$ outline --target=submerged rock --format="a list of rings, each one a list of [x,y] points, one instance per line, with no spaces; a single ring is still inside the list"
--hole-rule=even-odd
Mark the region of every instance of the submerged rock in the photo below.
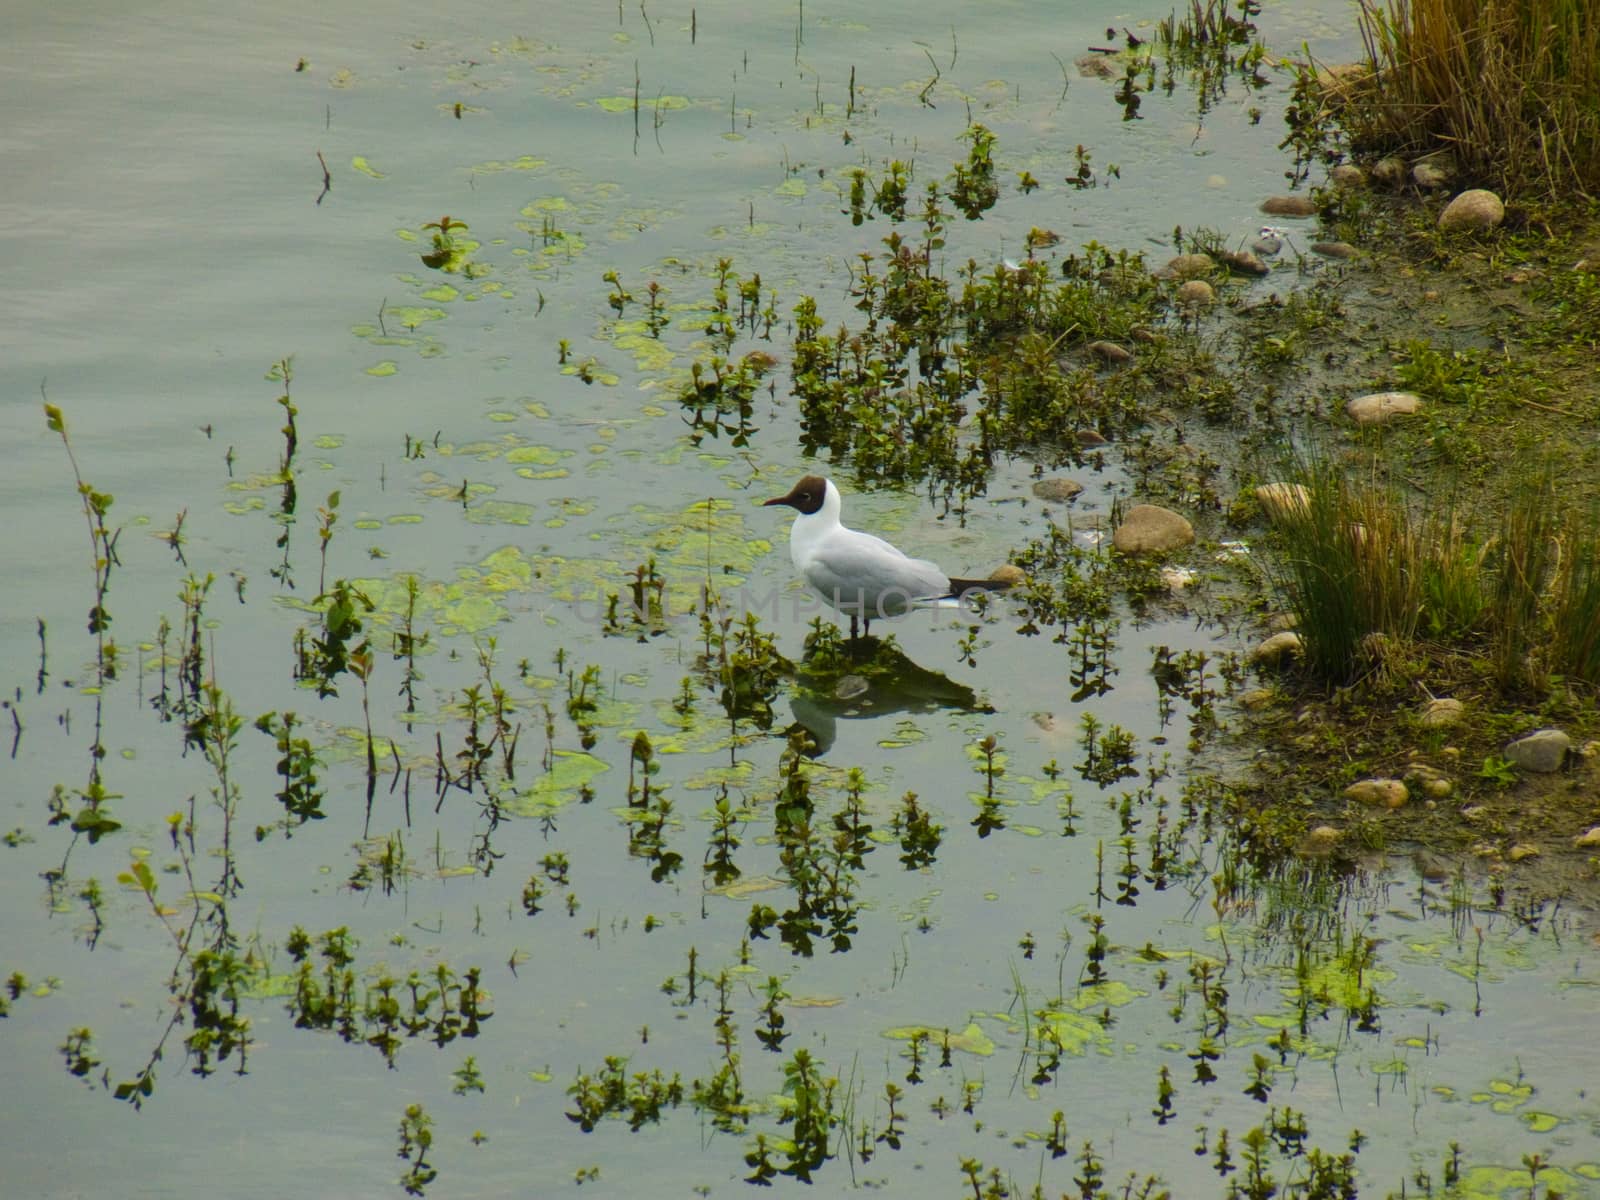
[[[1543,729],[1513,741],[1504,748],[1504,757],[1523,770],[1539,773],[1551,773],[1561,770],[1573,748],[1571,739],[1565,732],[1555,729]]]
[[[1303,855],[1317,856],[1331,853],[1337,846],[1343,835],[1340,830],[1330,825],[1320,825],[1307,832],[1299,847],[1299,852]]]
[[[1419,187],[1428,190],[1437,190],[1447,186],[1456,173],[1456,167],[1452,156],[1447,152],[1438,152],[1419,159],[1413,166],[1411,172],[1412,181]]]
[[[1249,656],[1252,661],[1266,665],[1275,665],[1290,657],[1300,655],[1303,645],[1300,634],[1290,631],[1273,634],[1260,643],[1251,651]]]
[[[1505,212],[1503,203],[1496,194],[1485,189],[1473,189],[1463,192],[1452,199],[1442,212],[1438,220],[1438,228],[1443,231],[1468,230],[1484,230],[1498,226],[1504,220]]]
[[[1217,264],[1209,255],[1201,253],[1175,255],[1157,274],[1161,277],[1182,280],[1194,278],[1209,274],[1216,269]]]
[[[1133,356],[1131,352],[1125,348],[1109,341],[1098,340],[1088,343],[1086,348],[1090,353],[1106,362],[1119,364],[1126,363],[1132,360]]]
[[[841,677],[834,686],[834,699],[841,701],[848,701],[864,694],[870,690],[870,685],[864,677],[852,674]]]
[[[1118,78],[1121,74],[1115,56],[1110,54],[1093,53],[1080,56],[1073,62],[1081,77],[1111,79]]]
[[[1349,243],[1341,241],[1324,242],[1313,243],[1311,247],[1312,252],[1324,257],[1339,259],[1347,259],[1355,257],[1359,252],[1356,246]]]
[[[1222,262],[1229,270],[1237,273],[1260,276],[1268,274],[1270,269],[1259,257],[1252,253],[1244,251],[1223,251],[1220,256]]]
[[[1338,187],[1347,188],[1365,187],[1368,181],[1366,174],[1360,167],[1353,164],[1338,164],[1329,170],[1329,181]]]
[[[1600,826],[1594,826],[1582,834],[1573,837],[1573,845],[1578,848],[1589,848],[1600,847]]]
[[[1122,525],[1113,533],[1113,544],[1120,552],[1132,554],[1165,552],[1191,544],[1195,538],[1193,525],[1180,514],[1159,506],[1140,504],[1128,511]]]
[[[1346,799],[1376,807],[1380,806],[1390,810],[1401,808],[1409,798],[1409,791],[1403,781],[1390,778],[1373,778],[1352,784],[1345,788],[1343,794]]]
[[[1064,476],[1054,476],[1035,481],[1032,486],[1033,495],[1045,501],[1064,502],[1072,500],[1084,490],[1084,485]]]
[[[1420,725],[1430,728],[1445,727],[1459,722],[1464,715],[1465,705],[1461,700],[1453,698],[1437,698],[1429,701],[1422,706],[1419,716]]]
[[[1299,195],[1271,196],[1261,204],[1260,209],[1263,213],[1280,216],[1305,217],[1315,215],[1318,210],[1315,201],[1308,196]]]
[[[1308,489],[1303,484],[1284,482],[1272,482],[1255,487],[1255,498],[1270,522],[1280,523],[1289,518],[1303,518],[1309,514],[1311,497]]]
[[[1443,772],[1425,763],[1412,763],[1408,767],[1405,777],[1406,781],[1417,786],[1431,799],[1442,799],[1450,795],[1454,788],[1452,780]]]
[[[1175,566],[1167,566],[1160,569],[1159,575],[1164,587],[1171,593],[1178,593],[1186,589],[1194,583],[1197,577],[1194,571],[1187,567]]]
[[[1216,299],[1215,289],[1206,280],[1192,279],[1180,284],[1176,294],[1179,303],[1192,308],[1205,307],[1214,303]]]
[[[1346,99],[1349,93],[1371,75],[1371,68],[1366,62],[1349,62],[1320,66],[1316,70],[1315,81],[1327,96],[1334,99]]]
[[[1353,399],[1346,406],[1347,415],[1359,425],[1382,424],[1396,416],[1415,414],[1422,406],[1421,398],[1414,393],[1404,392],[1384,392],[1371,394]]]
[[[1399,156],[1391,155],[1380,159],[1372,168],[1372,179],[1389,188],[1398,188],[1404,183],[1407,173],[1406,165]]]
[[[1530,843],[1517,843],[1508,850],[1506,856],[1511,862],[1516,863],[1531,858],[1537,857],[1542,853],[1538,847]]]
[[[989,581],[1004,584],[1008,586],[1015,586],[1024,582],[1026,577],[1024,572],[1014,564],[1006,563],[994,569],[988,577]]]

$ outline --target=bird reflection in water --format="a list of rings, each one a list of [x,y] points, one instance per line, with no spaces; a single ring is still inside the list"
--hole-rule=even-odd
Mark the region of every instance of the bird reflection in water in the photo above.
[[[904,654],[893,638],[859,637],[847,641],[815,635],[808,637],[805,657],[797,667],[791,704],[796,726],[805,729],[813,741],[810,757],[824,756],[836,739],[838,721],[926,713],[950,709],[969,712],[993,712],[973,689],[915,663]]]

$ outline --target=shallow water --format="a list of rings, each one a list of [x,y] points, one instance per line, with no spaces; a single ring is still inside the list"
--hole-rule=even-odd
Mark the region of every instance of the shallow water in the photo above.
[[[818,1187],[971,1194],[963,1158],[1050,1195],[1071,1191],[1090,1142],[1109,1184],[1156,1172],[1180,1195],[1227,1193],[1195,1131],[1244,1133],[1292,1106],[1330,1154],[1361,1129],[1360,1190],[1383,1195],[1424,1169],[1439,1187],[1452,1139],[1474,1196],[1527,1188],[1523,1155],[1542,1153],[1568,1196],[1600,1186],[1591,1053],[1595,950],[1586,914],[1496,912],[1466,875],[1455,897],[1402,864],[1336,886],[1314,872],[1215,900],[1237,854],[1188,786],[1189,705],[1165,706],[1149,667],[1156,647],[1225,652],[1227,571],[1197,554],[1205,579],[1189,602],[1118,615],[1109,691],[1084,695],[1073,648],[1017,634],[1014,610],[996,605],[963,662],[969,619],[924,613],[892,625],[895,642],[925,672],[864,693],[783,682],[771,731],[727,724],[714,687],[696,681],[688,717],[672,706],[703,645],[694,605],[707,581],[797,660],[813,609],[791,579],[786,511],[757,507],[809,469],[783,385],[758,393],[751,444],[691,443],[673,396],[706,348],[717,259],[778,292],[773,338],[739,341],[784,356],[793,303],[811,293],[831,323],[849,319],[849,268],[890,226],[848,222],[848,169],[908,158],[922,186],[965,156],[968,114],[995,131],[1004,198],[981,222],[950,221],[947,267],[1019,257],[1030,227],[1163,256],[1175,224],[1246,236],[1289,165],[1277,148],[1286,76],[1253,94],[1234,85],[1201,123],[1186,90],[1146,95],[1135,123],[1072,60],[1138,15],[1017,3],[984,7],[562,9],[510,16],[491,7],[35,9],[16,21],[0,74],[8,111],[2,255],[10,299],[0,432],[14,451],[0,487],[8,577],[0,644],[20,733],[9,766],[2,972],[23,977],[1,1025],[8,1195],[247,1194],[398,1192],[397,1125],[414,1102],[433,1118],[434,1195],[493,1195],[583,1186],[609,1196],[739,1190],[756,1133],[782,1139],[783,1066],[802,1047],[839,1079],[854,1134],[887,1128],[886,1082],[901,1087],[902,1146],[829,1159]],[[774,805],[792,715],[823,735],[806,777],[829,838],[859,766],[864,844],[848,951],[748,938],[752,904],[784,911],[796,894],[775,840]],[[385,974],[481,971],[483,1020],[474,1037],[419,1026],[387,1064],[359,1013],[349,1030],[297,1028],[288,1007],[292,928],[354,935],[357,1000]],[[848,518],[964,575],[985,572],[1067,515],[1031,498],[1032,462],[1017,460],[959,515],[912,493],[851,494]],[[65,452],[39,411],[40,386],[66,416],[78,465],[122,529],[107,603],[122,662],[100,696],[113,831],[93,844],[48,821],[51,788],[83,789],[94,742],[93,558]],[[567,1089],[616,1054],[634,1071],[708,1081],[719,1067],[719,975],[751,1112],[748,1129],[726,1133],[686,1102],[631,1134],[616,1115],[581,1133]],[[349,674],[326,699],[293,680],[294,640],[321,589],[317,509],[338,491],[324,581],[356,580],[375,601],[370,709],[379,773],[369,804],[361,687]],[[204,667],[243,717],[227,778],[239,791],[225,849],[218,774],[160,711],[164,615],[168,696],[176,695],[184,578],[216,576],[198,624]],[[192,1008],[166,1038],[179,938],[196,915],[197,941],[257,957],[240,1004],[250,1041],[195,1075]],[[468,731],[462,691],[486,681],[485,654],[520,732],[496,815],[481,788],[434,790],[436,745],[454,771]],[[287,709],[318,752],[325,819],[285,828],[274,744],[250,723]],[[604,598],[653,558],[665,586],[664,630],[642,641],[603,630]],[[671,805],[654,860],[630,836],[630,747],[645,730]],[[1085,716],[1133,735],[1138,776],[1102,786],[1079,772]],[[1278,7],[1262,18],[1270,44],[1350,57],[1342,20]],[[908,871],[888,826],[910,790],[945,830],[932,860]],[[298,428],[294,522],[283,521],[281,387],[262,375],[290,354]],[[406,713],[395,646],[407,575],[419,579],[416,712]],[[641,306],[649,279],[666,289],[662,338],[613,321],[610,270]],[[443,215],[468,223],[477,278],[423,265]],[[706,870],[721,785],[739,816],[732,895]],[[1135,488],[1108,466],[1070,509],[1081,537]],[[780,1054],[757,1041],[770,976],[788,993]],[[139,1112],[114,1094],[162,1048]],[[567,704],[591,664],[598,708],[580,721]],[[81,1079],[59,1047],[83,1027],[94,1035]],[[1102,187],[1063,187],[1082,143]],[[1310,943],[1324,974],[1297,981],[1294,946]],[[1280,1183],[1306,1175],[1304,1156],[1269,1158]],[[1036,1052],[1046,1022],[1064,1049],[1048,1072]],[[186,567],[161,537],[182,511]],[[194,847],[167,824],[193,801]],[[1168,1120],[1156,1111],[1161,1068],[1176,1088]],[[915,1083],[908,1029],[930,1030]],[[1374,943],[1359,975],[1335,948]],[[453,1091],[470,1054],[484,1090]],[[1003,827],[979,827],[991,781]],[[1046,1142],[1057,1109],[1067,1125],[1063,1156]],[[1091,917],[1109,942],[1095,983]],[[139,890],[132,863],[149,862],[156,903]],[[992,736],[1002,757],[987,780],[980,743]],[[1247,1095],[1264,1054],[1269,1101]],[[1203,1038],[1216,1082],[1196,1079]]]

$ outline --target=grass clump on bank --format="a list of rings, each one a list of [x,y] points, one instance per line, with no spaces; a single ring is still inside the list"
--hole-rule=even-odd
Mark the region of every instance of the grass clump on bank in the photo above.
[[[1368,672],[1403,659],[1466,662],[1470,673],[1507,696],[1543,693],[1560,679],[1600,687],[1600,529],[1596,513],[1562,504],[1553,467],[1544,465],[1513,490],[1503,510],[1476,524],[1450,506],[1417,514],[1396,490],[1380,481],[1351,479],[1332,461],[1303,463],[1297,473],[1305,500],[1285,511],[1278,521],[1284,550],[1276,584],[1297,620],[1306,671],[1320,683],[1345,686]]]
[[[1427,151],[1447,147],[1470,176],[1512,195],[1587,193],[1600,189],[1600,23],[1589,0],[1388,0],[1385,5],[1362,0],[1361,26],[1370,72],[1347,91],[1350,102],[1342,117],[1357,150]]]

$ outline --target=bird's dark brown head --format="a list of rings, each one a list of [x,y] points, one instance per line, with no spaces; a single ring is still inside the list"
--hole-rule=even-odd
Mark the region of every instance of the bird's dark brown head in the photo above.
[[[819,511],[823,504],[826,496],[827,482],[824,478],[814,475],[808,475],[800,480],[787,495],[764,502],[764,506],[786,505],[794,508],[803,515],[811,515]]]

